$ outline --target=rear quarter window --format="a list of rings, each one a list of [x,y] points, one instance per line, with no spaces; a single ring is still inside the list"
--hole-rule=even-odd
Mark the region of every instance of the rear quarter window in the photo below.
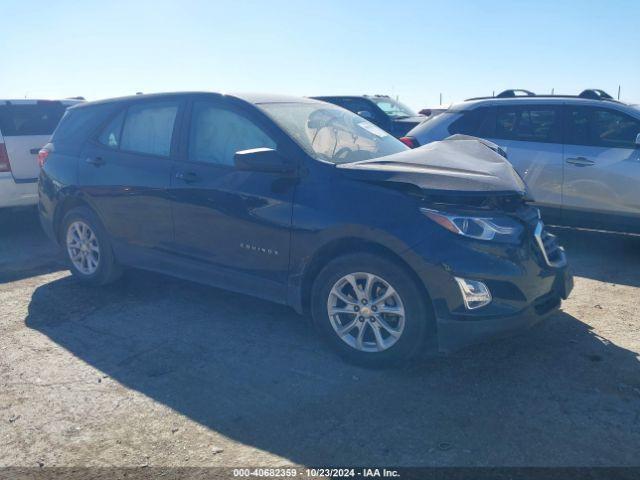
[[[454,111],[448,110],[434,117],[430,117],[426,120],[407,133],[407,135],[416,139],[421,146],[435,141],[445,140],[444,139],[452,135],[449,130],[450,125],[462,117],[462,113],[458,111]]]
[[[54,131],[66,109],[66,106],[59,102],[40,102],[36,104],[18,104],[0,105],[0,130],[4,136],[51,135]]]
[[[52,141],[57,144],[63,142],[79,142],[88,138],[107,118],[114,110],[122,107],[117,104],[101,104],[93,106],[86,106],[70,109],[65,113],[60,122],[53,135]]]
[[[487,125],[489,108],[485,107],[481,107],[470,110],[463,111],[460,116],[449,125],[448,130],[451,135],[460,134],[482,137],[488,132]]]

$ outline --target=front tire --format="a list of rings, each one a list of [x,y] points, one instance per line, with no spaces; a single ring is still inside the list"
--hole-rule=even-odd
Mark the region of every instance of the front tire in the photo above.
[[[312,313],[315,324],[329,344],[348,360],[363,366],[378,367],[394,366],[410,358],[420,351],[428,332],[434,331],[431,310],[423,292],[409,273],[400,265],[384,257],[367,253],[342,256],[332,261],[318,274],[312,289]]]
[[[104,285],[115,281],[121,274],[121,270],[116,262],[108,236],[94,212],[85,207],[78,207],[69,211],[63,218],[60,238],[63,249],[72,274],[81,282],[93,285]]]

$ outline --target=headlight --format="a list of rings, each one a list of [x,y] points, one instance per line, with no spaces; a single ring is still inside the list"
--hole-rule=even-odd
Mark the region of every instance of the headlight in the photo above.
[[[507,217],[477,217],[446,213],[425,208],[420,208],[422,213],[442,227],[454,233],[468,237],[481,240],[512,240],[518,238],[523,230],[523,226],[517,221]]]

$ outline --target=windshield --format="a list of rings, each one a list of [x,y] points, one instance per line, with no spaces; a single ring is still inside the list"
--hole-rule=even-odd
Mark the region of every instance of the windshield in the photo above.
[[[323,103],[272,103],[259,105],[267,114],[313,158],[334,163],[346,163],[382,157],[409,149],[403,143],[363,118],[339,107]]]
[[[378,107],[382,110],[389,116],[395,118],[402,118],[414,116],[418,115],[414,112],[407,106],[398,101],[394,100],[389,97],[366,97],[368,98],[377,104]]]

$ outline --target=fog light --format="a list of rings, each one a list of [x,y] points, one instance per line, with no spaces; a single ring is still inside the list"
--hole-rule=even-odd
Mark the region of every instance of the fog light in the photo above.
[[[471,310],[482,307],[490,303],[492,299],[490,292],[486,285],[483,282],[456,277],[455,279],[458,284],[461,291],[466,309]]]

